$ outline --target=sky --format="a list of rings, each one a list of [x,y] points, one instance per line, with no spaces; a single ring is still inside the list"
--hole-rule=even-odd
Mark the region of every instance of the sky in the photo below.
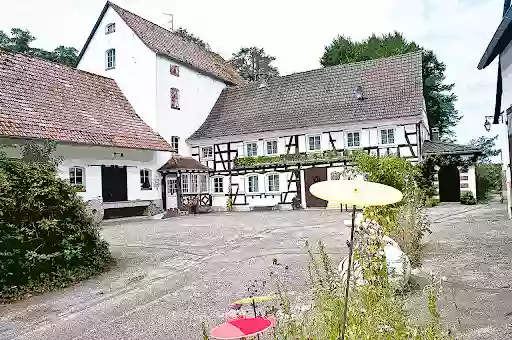
[[[490,136],[505,132],[504,127],[494,126],[489,134],[483,128],[484,116],[493,114],[497,66],[496,61],[484,70],[477,70],[477,65],[500,21],[504,0],[317,0],[313,1],[293,0],[114,0],[115,3],[158,24],[165,25],[168,19],[163,13],[172,13],[174,17],[174,28],[183,27],[210,44],[211,48],[227,59],[242,46],[260,46],[276,58],[275,64],[282,75],[319,68],[319,60],[326,47],[339,33],[359,41],[373,33],[380,34],[395,31],[402,32],[406,38],[434,51],[440,60],[446,64],[447,81],[455,83],[454,91],[459,98],[456,105],[463,117],[456,129],[457,141],[462,143],[482,135]],[[13,27],[28,29],[37,39],[33,46],[52,49],[59,45],[75,46],[79,51],[83,45],[103,7],[106,0],[0,0],[0,30],[9,30]]]

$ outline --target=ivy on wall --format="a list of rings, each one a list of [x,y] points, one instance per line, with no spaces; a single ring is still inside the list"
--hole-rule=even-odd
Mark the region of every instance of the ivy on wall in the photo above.
[[[300,164],[317,163],[321,161],[330,162],[346,160],[351,157],[351,152],[347,150],[343,151],[333,150],[327,150],[329,151],[306,153],[307,152],[295,153],[273,156],[259,156],[236,158],[234,161],[235,168],[251,167],[261,165],[283,165]]]

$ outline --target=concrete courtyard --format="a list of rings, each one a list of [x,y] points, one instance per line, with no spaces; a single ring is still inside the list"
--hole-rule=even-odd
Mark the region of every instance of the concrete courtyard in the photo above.
[[[253,280],[268,281],[272,272],[280,272],[290,290],[299,295],[307,290],[305,286],[308,259],[304,247],[306,239],[314,246],[321,239],[336,261],[347,252],[345,243],[350,231],[341,224],[350,215],[336,211],[319,211],[289,211],[213,214],[158,220],[105,223],[102,235],[110,242],[114,256],[119,260],[117,266],[110,272],[63,290],[33,297],[17,303],[0,306],[0,339],[83,340],[95,339],[110,340],[129,340],[200,339],[201,322],[206,321],[211,325],[223,320],[231,301],[247,296],[247,289]],[[512,249],[512,232],[503,205],[468,207],[455,205],[434,208],[429,212],[434,233],[428,237],[424,268],[448,277],[448,285],[456,288],[457,310],[451,301],[451,293],[443,297],[441,306],[449,325],[457,325],[458,314],[462,317],[462,330],[473,339],[507,339],[509,319],[508,313],[512,312],[512,271],[510,264]],[[417,292],[410,297],[411,304],[426,304]],[[268,286],[257,293],[269,293]],[[282,265],[272,265],[275,260]]]

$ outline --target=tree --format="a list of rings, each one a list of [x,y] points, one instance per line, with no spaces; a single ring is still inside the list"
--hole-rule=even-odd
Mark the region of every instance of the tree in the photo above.
[[[173,33],[183,38],[200,46],[204,48],[209,51],[211,51],[210,45],[201,39],[185,29],[181,27],[177,28],[179,29],[173,31]]]
[[[234,53],[229,61],[231,65],[235,68],[242,78],[251,81],[258,81],[259,79],[272,77],[280,75],[278,69],[271,64],[276,58],[267,54],[263,48],[253,47],[242,47],[238,52]]]
[[[449,141],[453,139],[454,135],[453,129],[461,118],[454,105],[457,99],[456,95],[452,91],[454,84],[444,84],[446,65],[439,61],[433,51],[427,50],[414,42],[406,40],[401,33],[396,32],[379,36],[374,34],[360,42],[354,42],[349,37],[339,36],[334,39],[330,45],[325,47],[325,51],[320,61],[323,67],[369,60],[403,54],[420,50],[423,54],[422,66],[423,80],[423,89],[427,112],[430,125],[439,129],[439,135],[442,140]]]
[[[56,48],[52,51],[47,51],[43,49],[31,47],[30,44],[37,39],[29,31],[18,28],[12,28],[10,36],[0,30],[0,49],[4,49],[9,51],[28,54],[47,60],[63,64],[69,66],[75,66],[78,56],[78,50],[73,47],[62,46],[62,45]]]
[[[493,137],[489,137],[481,136],[475,139],[470,140],[468,144],[469,145],[478,149],[482,150],[483,155],[479,157],[479,162],[488,164],[492,162],[491,157],[495,157],[501,154],[501,150],[494,149],[495,145],[498,135]]]

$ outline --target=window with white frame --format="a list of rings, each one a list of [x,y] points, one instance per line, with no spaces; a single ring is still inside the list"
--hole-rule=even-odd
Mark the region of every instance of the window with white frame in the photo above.
[[[392,129],[381,129],[380,132],[381,140],[381,144],[394,144],[395,142],[395,130],[391,128]]]
[[[216,193],[222,193],[224,192],[223,187],[223,177],[214,177],[213,180],[213,192]]]
[[[201,158],[202,160],[211,159],[213,158],[213,146],[209,146],[205,147],[202,147],[201,150]]]
[[[347,135],[347,146],[350,147],[359,147],[360,145],[360,132],[348,132]]]
[[[190,192],[195,193],[197,193],[199,189],[198,182],[198,175],[196,174],[191,174],[190,177],[191,179]]]
[[[177,187],[176,182],[176,178],[169,178],[167,182],[167,193],[170,195],[175,195],[176,193],[176,189]]]
[[[199,176],[200,180],[200,192],[203,193],[208,193],[208,176],[205,174]]]
[[[308,151],[317,151],[321,150],[321,135],[311,135],[313,136],[308,136]]]
[[[277,148],[277,144],[278,144],[276,140],[271,140],[273,141],[266,141],[266,154],[269,155],[276,155],[278,152]]]
[[[170,68],[170,74],[174,76],[179,77],[179,66],[177,65],[172,65],[171,63]]]
[[[255,142],[248,142],[250,143],[246,143],[246,156],[257,156],[258,152],[257,151],[257,143]]]
[[[152,183],[151,170],[149,169],[141,169],[140,172],[140,177],[141,189],[144,190],[151,190],[152,188]]]
[[[189,174],[182,174],[181,177],[181,185],[182,193],[189,193],[190,191],[189,179]]]
[[[115,28],[115,23],[110,23],[106,25],[105,35],[106,34],[110,34],[115,32],[116,26]]]
[[[107,70],[112,69],[114,69],[116,65],[116,53],[115,49],[110,49],[106,51],[106,68]]]
[[[179,153],[179,139],[181,139],[177,136],[172,136],[171,139],[171,146],[175,153]]]
[[[267,175],[267,191],[270,192],[277,192],[280,190],[279,179],[279,174],[271,174]]]
[[[76,166],[74,166],[69,169],[69,181],[72,186],[76,187],[80,187],[84,189],[85,189],[85,169],[82,167]]]
[[[179,89],[175,88],[171,88],[170,90],[171,108],[179,110],[180,109],[179,98]]]
[[[247,178],[247,184],[248,192],[251,193],[255,193],[259,192],[259,184],[258,175],[249,175]]]

